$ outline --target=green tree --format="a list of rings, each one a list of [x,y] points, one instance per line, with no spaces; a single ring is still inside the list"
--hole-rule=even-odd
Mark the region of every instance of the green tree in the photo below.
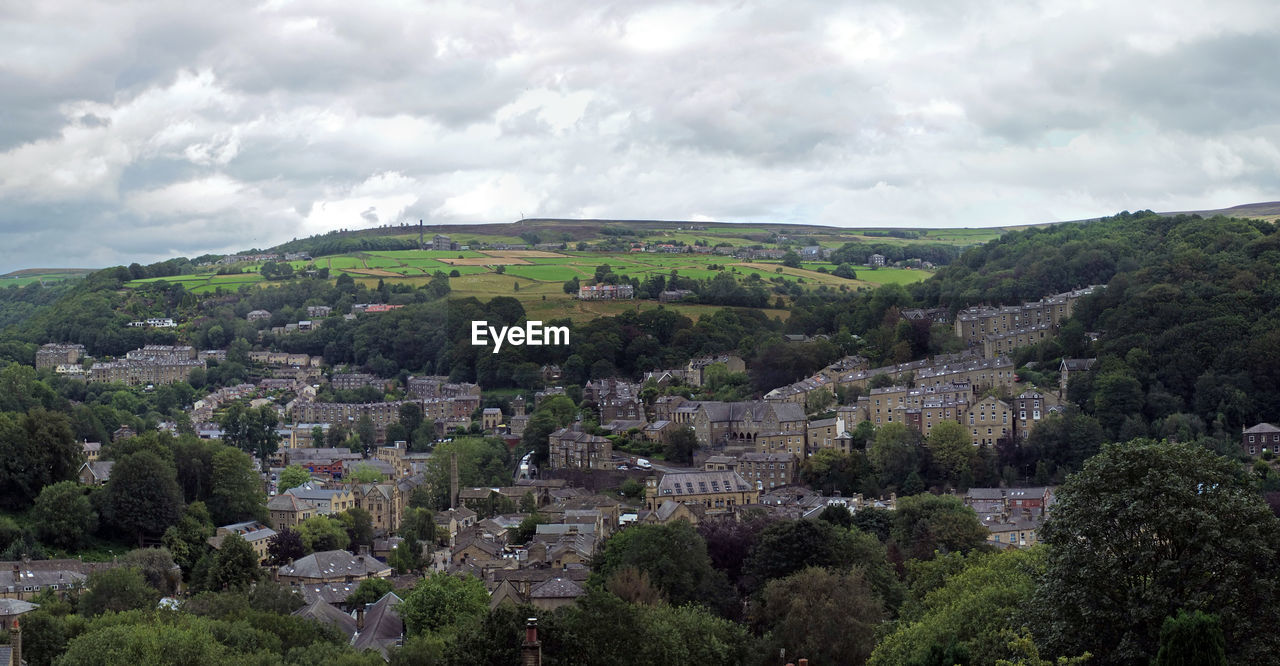
[[[690,603],[701,604],[723,613],[736,602],[725,575],[712,567],[705,542],[697,532],[684,521],[677,521],[669,524],[634,526],[610,538],[593,562],[593,580],[606,581],[617,571],[626,567],[632,567],[647,574],[652,584],[675,605]]]
[[[940,481],[955,485],[966,472],[970,470],[972,461],[975,456],[975,448],[972,444],[970,434],[960,423],[950,420],[944,420],[933,426],[925,442],[930,453],[936,476]]]
[[[311,480],[311,475],[309,471],[298,465],[290,465],[280,472],[277,484],[277,492],[282,493],[287,490],[301,485]]]
[[[37,497],[30,515],[38,536],[42,542],[52,546],[73,550],[80,548],[97,526],[97,515],[85,493],[85,488],[74,481],[62,481],[44,487]]]
[[[1159,649],[1152,666],[1225,666],[1229,663],[1226,654],[1226,641],[1217,617],[1198,610],[1189,613],[1181,609],[1176,616],[1166,618],[1160,630]]]
[[[259,579],[261,574],[258,557],[250,544],[237,534],[230,534],[225,537],[213,557],[211,566],[206,575],[204,587],[210,590],[246,589]]]
[[[19,416],[0,412],[0,504],[10,508],[24,508],[30,504],[44,486],[61,481],[73,479],[83,457],[81,449],[74,437],[68,417],[64,414],[37,407]],[[32,389],[30,385],[22,387],[9,386],[4,388],[19,391],[19,397]],[[12,373],[7,367],[4,373]]]
[[[399,419],[398,423],[404,427],[408,432],[413,433],[421,426],[424,421],[424,417],[421,405],[415,402],[406,402],[399,407]]]
[[[421,543],[415,536],[407,536],[392,550],[387,560],[389,565],[399,574],[406,574],[422,568]]]
[[[434,572],[429,576],[421,579],[412,591],[406,595],[398,609],[409,635],[416,635],[428,632],[451,631],[477,620],[487,612],[489,596],[482,581],[474,577],[459,577],[443,572]]]
[[[434,541],[435,529],[434,517],[431,511],[425,508],[409,507],[403,513],[398,534],[403,537],[408,538],[412,537],[420,541],[430,542]]]
[[[171,462],[145,450],[127,456],[116,462],[104,492],[103,512],[109,521],[138,539],[140,545],[145,534],[159,535],[178,521],[182,510],[182,496],[176,480],[176,472]]]
[[[395,588],[389,579],[379,578],[370,578],[360,582],[356,589],[347,599],[345,603],[353,605],[364,604],[373,604]]]
[[[165,596],[176,594],[181,578],[180,572],[175,570],[175,562],[172,555],[166,548],[144,548],[133,550],[120,558],[120,564],[125,567],[134,568],[141,572],[147,584]]]
[[[803,656],[814,663],[829,664],[863,664],[876,644],[876,632],[886,616],[883,603],[860,569],[855,567],[845,572],[836,572],[816,567],[808,567],[782,579],[771,581],[763,590],[759,619],[769,630],[774,641],[790,655]]]
[[[667,461],[677,464],[691,464],[694,453],[699,446],[696,434],[692,428],[685,426],[672,431],[665,448],[665,456]]]
[[[135,568],[118,567],[92,572],[85,582],[86,591],[79,598],[78,607],[80,614],[87,616],[96,616],[108,611],[119,612],[136,609],[152,609],[161,597],[160,592],[148,585],[141,571]]]
[[[1046,571],[1035,597],[1033,632],[1046,648],[1058,654],[1093,651],[1101,664],[1146,663],[1156,656],[1160,632],[1166,618],[1180,611],[1206,610],[1219,616],[1231,663],[1265,663],[1280,649],[1280,636],[1268,628],[1280,625],[1280,574],[1272,564],[1280,547],[1280,523],[1236,463],[1219,457],[1198,444],[1139,440],[1107,445],[1059,488],[1052,518],[1041,530],[1040,538],[1050,547]]]
[[[936,552],[966,552],[982,546],[986,541],[988,532],[978,519],[973,509],[967,506],[958,497],[947,495],[921,494],[898,499],[890,533],[892,539],[908,557],[919,559],[932,559]]]
[[[889,423],[879,428],[876,432],[873,443],[867,449],[867,459],[878,476],[881,487],[895,487],[901,489],[910,475],[917,470],[919,456],[917,449],[920,434],[899,423]]]
[[[278,417],[273,407],[266,405],[256,408],[247,408],[240,402],[236,402],[225,412],[220,423],[224,432],[223,437],[224,442],[258,458],[265,472],[268,457],[277,451],[279,439],[276,429],[278,422]]]
[[[366,412],[361,415],[356,424],[356,433],[365,447],[371,447],[375,446],[377,433],[376,428],[369,414]]]
[[[801,257],[792,250],[789,249],[784,255],[781,261],[784,266],[795,268],[801,268]]]
[[[116,664],[181,664],[193,666],[219,666],[226,663],[231,655],[226,648],[219,644],[207,628],[156,623],[152,624],[126,624],[106,625],[75,637],[68,642],[66,652],[56,660],[57,666],[108,666]]]
[[[878,643],[869,663],[873,666],[938,663],[931,655],[949,655],[953,663],[987,664],[1009,655],[1007,632],[1016,629],[1016,619],[1031,599],[1038,577],[1043,570],[1044,549],[1006,551],[996,554],[951,555],[932,562],[913,561],[907,565],[912,578],[919,577],[925,567],[957,561],[961,569],[941,572],[939,583],[920,595],[913,585],[913,599],[904,604],[898,621],[891,632]]]
[[[162,544],[171,554],[185,576],[189,576],[195,565],[208,550],[207,540],[214,535],[215,529],[204,502],[194,502],[187,506],[178,522],[166,530],[162,538]]]
[[[358,463],[352,473],[351,479],[357,483],[364,484],[372,484],[384,481],[385,477],[378,469],[367,463]]]
[[[216,524],[223,525],[253,519],[264,520],[266,516],[262,483],[250,457],[243,452],[229,447],[224,447],[212,457],[211,491],[208,503],[209,509]]]
[[[298,525],[298,532],[308,551],[324,551],[345,549],[351,541],[341,521],[327,516],[318,515],[307,519]]]
[[[365,509],[358,507],[353,507],[336,515],[341,522],[348,536],[350,545],[354,547],[361,545],[372,545],[373,537],[372,515]]]

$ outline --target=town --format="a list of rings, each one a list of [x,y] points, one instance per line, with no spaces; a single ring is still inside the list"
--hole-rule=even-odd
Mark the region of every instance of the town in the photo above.
[[[1104,442],[1159,434],[1169,442],[1201,440],[1253,465],[1267,484],[1280,429],[1262,420],[1239,422],[1236,432],[1174,409],[1148,421],[1111,407],[1132,388],[1114,362],[1099,358],[1115,328],[1087,328],[1116,287],[1100,282],[1031,294],[1014,303],[945,307],[907,297],[898,285],[838,297],[871,305],[856,336],[838,326],[804,329],[731,309],[694,321],[672,312],[626,313],[569,326],[531,321],[516,298],[454,299],[438,285],[393,288],[315,277],[235,294],[174,292],[165,282],[122,292],[133,316],[113,318],[101,340],[67,324],[68,337],[28,346],[28,362],[8,364],[0,374],[26,411],[12,426],[49,451],[46,477],[7,471],[4,507],[31,507],[1,521],[0,597],[12,644],[33,664],[46,658],[38,635],[60,621],[50,610],[72,601],[84,612],[123,594],[138,594],[134,608],[202,609],[211,595],[280,594],[282,611],[344,653],[391,661],[428,650],[426,638],[509,613],[513,628],[549,638],[610,597],[635,606],[688,604],[725,621],[747,642],[746,621],[776,594],[818,595],[819,578],[853,564],[879,619],[901,612],[912,578],[900,572],[955,555],[1014,565],[1043,551],[1046,527],[1080,500],[1068,486],[1092,456],[1120,455]],[[579,285],[575,296],[584,301],[634,299],[633,284]],[[867,634],[849,634],[869,663],[899,663],[892,642],[876,648]],[[468,632],[470,649],[489,640],[532,655],[543,641]],[[817,316],[827,296],[797,297],[792,319]],[[440,597],[471,609],[451,620],[430,619]],[[672,547],[703,554],[664,574]],[[476,347],[476,332],[496,332]]]

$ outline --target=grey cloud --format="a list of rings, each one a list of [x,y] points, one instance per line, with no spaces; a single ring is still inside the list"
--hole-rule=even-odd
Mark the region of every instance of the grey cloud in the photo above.
[[[703,215],[725,220],[925,225],[1014,224],[1100,215],[1124,208],[1192,209],[1274,198],[1280,166],[1280,127],[1268,113],[1280,95],[1280,47],[1274,30],[1280,10],[1264,0],[1218,4],[1171,0],[1158,16],[1124,4],[1089,7],[1066,2],[738,3],[586,3],[445,2],[399,8],[341,2],[190,5],[68,2],[0,8],[0,86],[0,271],[34,265],[101,265],[266,245],[329,229],[420,217],[436,223],[506,221],[519,214],[681,218]]]

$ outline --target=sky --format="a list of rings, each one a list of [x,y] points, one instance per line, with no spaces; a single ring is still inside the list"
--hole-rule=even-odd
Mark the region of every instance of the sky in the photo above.
[[[73,2],[0,3],[0,272],[29,267],[95,267],[265,247],[306,235],[422,219],[435,224],[515,221],[523,217],[614,218],[916,227],[1000,226],[1087,218],[1128,210],[1196,210],[1280,199],[1280,2],[1262,1],[1024,2],[955,0],[720,2],[289,2]]]

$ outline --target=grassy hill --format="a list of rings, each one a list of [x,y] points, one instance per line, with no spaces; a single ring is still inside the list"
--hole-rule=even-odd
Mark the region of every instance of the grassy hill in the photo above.
[[[24,286],[35,283],[42,283],[46,284],[66,280],[82,278],[98,269],[60,268],[33,268],[19,270],[0,276],[0,288],[12,286]]]

